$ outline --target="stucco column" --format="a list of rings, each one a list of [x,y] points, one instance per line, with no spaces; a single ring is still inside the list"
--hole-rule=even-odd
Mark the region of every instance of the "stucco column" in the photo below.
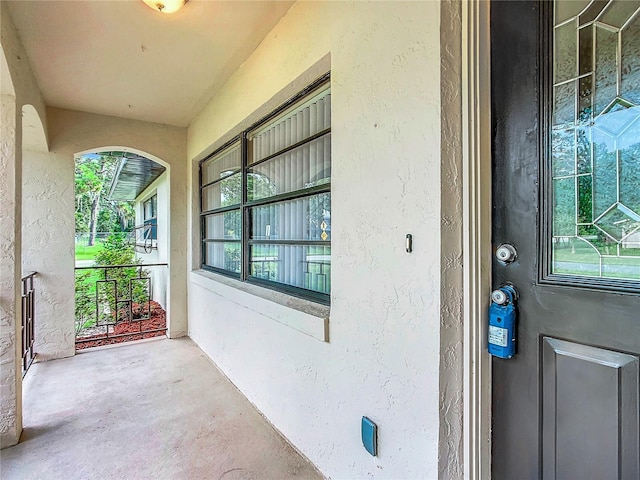
[[[171,338],[178,338],[187,334],[187,312],[186,303],[187,291],[186,284],[187,258],[186,254],[188,240],[186,236],[187,181],[185,168],[178,168],[171,166],[169,178],[169,213],[168,217],[169,227],[169,276],[167,284],[167,312],[168,316],[167,335]]]
[[[22,428],[21,324],[21,180],[21,120],[14,95],[0,95],[0,283],[0,447],[4,448],[18,443]]]
[[[36,279],[36,313],[34,347],[41,362],[75,355],[74,292],[75,285],[74,266],[74,235],[75,229],[74,206],[74,160],[70,155],[54,152],[23,150],[22,155],[22,272],[38,272]]]

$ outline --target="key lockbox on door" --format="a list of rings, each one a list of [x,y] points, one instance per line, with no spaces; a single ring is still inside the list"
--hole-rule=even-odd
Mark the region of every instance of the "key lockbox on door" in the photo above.
[[[490,354],[496,357],[508,359],[515,355],[516,347],[516,308],[515,303],[517,298],[517,294],[514,288],[510,285],[505,285],[493,291],[491,297],[492,301],[489,310],[488,343],[488,350]]]

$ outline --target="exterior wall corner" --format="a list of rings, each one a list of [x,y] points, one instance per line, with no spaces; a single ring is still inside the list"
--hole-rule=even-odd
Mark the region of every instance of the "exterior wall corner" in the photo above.
[[[8,95],[0,95],[0,177],[0,449],[18,443],[22,430],[21,311],[22,307],[21,294],[21,228],[20,224],[21,212],[21,116],[16,104],[15,97]]]
[[[462,149],[461,20],[461,3],[454,0],[446,0],[441,3],[440,31],[442,120],[441,139],[441,249],[440,253],[441,273],[440,386],[439,478],[461,478],[463,474],[463,342],[463,300],[463,262],[462,235],[463,231],[462,184]]]

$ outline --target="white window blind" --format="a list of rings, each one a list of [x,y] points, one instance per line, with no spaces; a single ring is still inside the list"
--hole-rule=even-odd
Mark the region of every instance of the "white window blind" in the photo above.
[[[202,211],[207,213],[203,218],[203,265],[239,274],[241,270],[241,240],[242,224],[241,195],[242,191],[241,178],[241,143],[237,141],[231,145],[204,162],[201,166],[201,178],[202,186],[201,193]],[[234,206],[238,208],[228,209]]]
[[[270,287],[328,302],[331,280],[330,272],[331,260],[331,96],[328,80],[312,86],[271,117],[249,130],[233,143],[201,164],[201,206],[203,214],[203,266],[238,274],[242,279],[265,284]],[[243,202],[242,187],[246,188]]]

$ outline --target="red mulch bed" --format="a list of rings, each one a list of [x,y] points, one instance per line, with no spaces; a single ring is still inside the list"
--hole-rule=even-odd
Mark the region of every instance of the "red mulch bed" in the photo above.
[[[124,321],[113,326],[113,330],[109,332],[109,337],[107,338],[105,333],[82,336],[78,337],[76,343],[76,350],[80,350],[95,347],[115,344],[165,335],[166,325],[166,313],[157,302],[151,300],[151,314],[149,319],[145,320]],[[140,314],[141,307],[135,303],[132,308],[135,317]],[[162,331],[149,332],[149,330],[157,330],[162,328]],[[116,335],[122,335],[115,338]]]

